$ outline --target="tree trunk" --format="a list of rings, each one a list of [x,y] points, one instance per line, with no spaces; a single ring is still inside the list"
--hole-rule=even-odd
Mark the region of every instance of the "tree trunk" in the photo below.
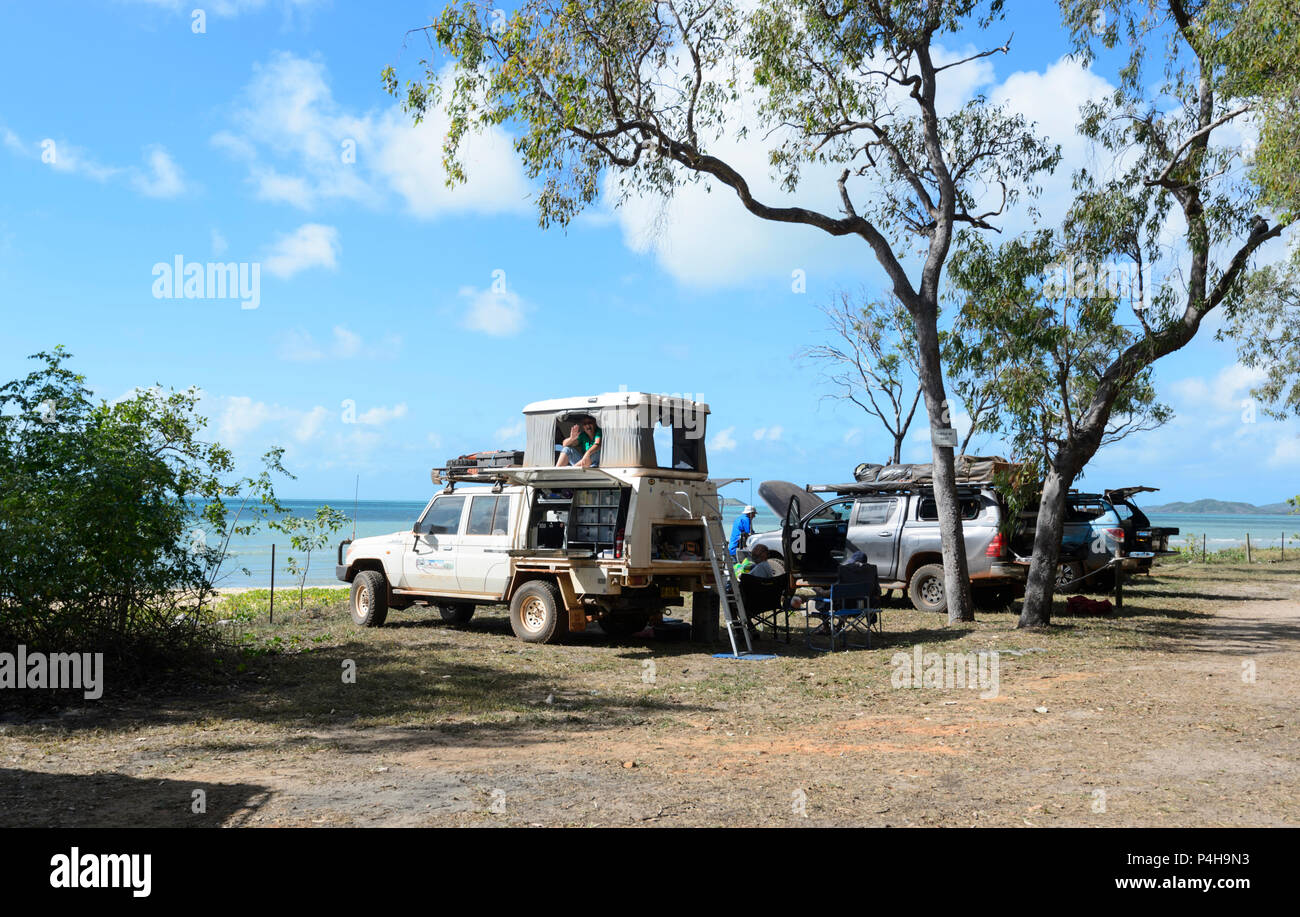
[[[943,558],[945,593],[950,624],[974,620],[967,560],[956,485],[953,448],[932,444],[933,484],[939,518]],[[949,426],[948,407],[941,369],[937,332],[932,323],[918,321],[917,325],[918,347],[918,376],[925,399],[931,429]]]
[[[1045,477],[1036,526],[1032,557],[1019,624],[1021,628],[1044,627],[1050,624],[1053,598],[1069,489],[1075,474],[1064,475],[1054,466]]]

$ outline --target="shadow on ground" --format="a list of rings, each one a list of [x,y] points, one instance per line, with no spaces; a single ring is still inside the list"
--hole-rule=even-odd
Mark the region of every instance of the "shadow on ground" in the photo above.
[[[208,827],[244,825],[269,799],[271,792],[267,787],[243,783],[205,783],[170,779],[138,778],[118,773],[56,774],[0,767],[0,823],[5,827],[79,827],[105,825],[116,827]],[[195,789],[203,790],[203,812],[195,813]]]

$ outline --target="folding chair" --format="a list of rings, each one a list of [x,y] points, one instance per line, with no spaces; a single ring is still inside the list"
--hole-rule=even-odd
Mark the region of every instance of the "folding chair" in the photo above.
[[[809,648],[820,651],[836,651],[838,642],[844,648],[858,646],[870,649],[872,632],[883,633],[880,603],[881,596],[875,566],[866,561],[859,551],[847,562],[840,566],[838,582],[830,588],[829,597],[809,600],[805,614],[805,636]],[[822,636],[826,645],[820,645]]]
[[[742,600],[751,625],[755,627],[766,623],[777,636],[784,630],[786,643],[790,643],[792,630],[789,619],[790,613],[789,604],[785,599],[786,577],[761,578],[745,572],[739,579]],[[784,624],[778,620],[783,614]]]

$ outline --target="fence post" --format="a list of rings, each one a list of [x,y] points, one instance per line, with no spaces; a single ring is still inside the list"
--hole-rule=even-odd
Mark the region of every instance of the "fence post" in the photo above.
[[[274,543],[272,543],[271,560],[270,595],[269,618],[269,623],[273,625],[274,607],[274,581],[276,554],[276,547]]]
[[[1206,556],[1206,534],[1203,533],[1202,556],[1202,562],[1205,563],[1207,559]]]
[[[1247,563],[1251,563],[1252,561],[1251,544],[1249,531],[1246,534],[1246,555]]]

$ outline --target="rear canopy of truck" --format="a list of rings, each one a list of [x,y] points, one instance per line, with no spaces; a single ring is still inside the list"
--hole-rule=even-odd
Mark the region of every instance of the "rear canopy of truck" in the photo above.
[[[593,396],[558,399],[536,402],[525,407],[526,432],[525,467],[554,466],[559,448],[574,424],[588,417],[593,418],[601,431],[601,447],[597,462],[604,467],[673,469],[680,471],[708,473],[704,441],[709,405],[682,397],[635,392],[619,392]]]

